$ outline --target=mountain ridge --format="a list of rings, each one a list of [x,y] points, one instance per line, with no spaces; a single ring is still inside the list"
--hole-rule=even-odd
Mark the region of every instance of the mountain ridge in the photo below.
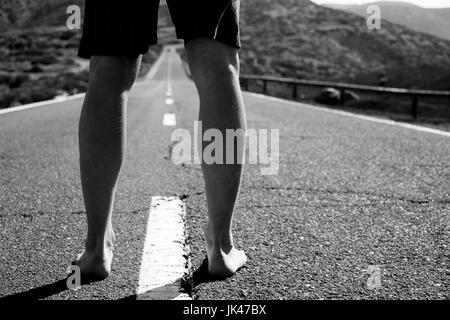
[[[369,30],[364,19],[354,14],[317,5],[307,0],[254,0],[241,2],[241,35],[243,47],[240,51],[242,73],[281,76],[309,79],[352,82],[367,84],[377,84],[380,73],[387,73],[390,86],[416,87],[429,89],[438,88],[442,90],[449,85],[441,83],[450,73],[450,41],[412,30],[400,25],[383,20],[382,30]],[[82,6],[85,1],[79,0],[1,0],[0,5],[0,16],[7,17],[3,19],[3,30],[23,30],[27,28],[42,26],[64,26],[67,17],[66,6],[76,4]],[[166,8],[161,13],[160,43],[173,41],[174,36],[168,34],[170,21]]]
[[[245,49],[242,53],[244,59],[243,68],[246,73],[269,74],[306,79],[311,79],[354,82],[369,84],[378,84],[379,73],[387,73],[391,86],[411,86],[424,87],[434,82],[435,73],[442,70],[450,70],[450,41],[414,31],[385,20],[381,30],[368,30],[365,20],[356,15],[333,9],[320,6],[308,1],[280,0],[275,4],[269,0],[254,0],[251,4],[243,2],[242,11],[243,21],[242,36]],[[406,77],[397,77],[397,73],[400,68],[402,73],[413,72],[415,80],[412,84]],[[272,10],[288,13],[283,15],[266,14]],[[419,68],[420,74],[416,75]]]
[[[412,4],[399,1],[397,2],[374,1],[370,3],[358,5],[334,4],[330,4],[324,3],[323,6],[334,9],[340,10],[358,15],[363,17],[367,16],[366,10],[369,5],[378,5],[381,10],[382,18],[391,22],[405,26],[413,30],[430,34],[450,41],[450,8],[425,8]]]
[[[12,29],[29,28],[45,26],[64,26],[66,19],[66,11],[68,6],[73,5],[77,5],[84,9],[84,0],[11,0],[1,0],[0,5],[0,32],[8,31]]]

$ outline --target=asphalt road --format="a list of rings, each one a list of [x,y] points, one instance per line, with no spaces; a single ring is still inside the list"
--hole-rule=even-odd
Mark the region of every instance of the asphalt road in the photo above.
[[[249,129],[280,129],[280,167],[277,175],[265,176],[260,174],[261,165],[247,165],[234,227],[236,243],[247,251],[249,264],[231,279],[210,282],[199,269],[205,255],[202,231],[207,217],[202,175],[199,165],[175,165],[170,159],[172,127],[162,126],[163,113],[175,112],[177,127],[192,131],[197,115],[198,98],[193,84],[186,76],[179,57],[174,52],[166,52],[152,80],[144,81],[134,87],[129,101],[127,158],[121,177],[114,215],[117,240],[112,276],[105,281],[85,286],[76,292],[67,290],[64,279],[68,263],[82,250],[86,225],[78,172],[77,128],[82,99],[0,115],[0,296],[28,297],[46,299],[116,299],[133,298],[137,288],[148,210],[152,196],[180,196],[187,204],[186,234],[194,276],[191,295],[201,299],[450,299],[450,137],[359,119],[244,93]],[[165,102],[169,70],[175,104],[167,106]]]

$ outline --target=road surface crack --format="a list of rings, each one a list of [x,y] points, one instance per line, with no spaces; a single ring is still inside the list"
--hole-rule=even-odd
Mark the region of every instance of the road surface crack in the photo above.
[[[317,193],[340,194],[352,194],[360,196],[370,196],[387,199],[393,199],[414,204],[424,204],[437,203],[446,204],[450,202],[450,199],[435,199],[435,200],[416,198],[410,198],[392,195],[393,194],[381,194],[370,192],[358,191],[347,189],[348,190],[324,189],[311,188],[291,187],[269,187],[250,187],[251,189],[268,190],[277,190],[298,191],[302,191],[306,193]]]
[[[183,193],[178,195],[178,197],[181,199],[179,200],[184,200],[192,196],[201,195],[202,195],[206,192],[202,191],[196,191],[198,192],[188,193],[190,194]]]

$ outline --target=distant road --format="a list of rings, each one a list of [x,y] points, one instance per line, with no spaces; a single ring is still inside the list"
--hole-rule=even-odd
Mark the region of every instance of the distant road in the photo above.
[[[278,176],[260,176],[260,166],[247,165],[235,223],[235,241],[248,252],[249,265],[227,281],[208,282],[196,273],[196,286],[190,294],[201,299],[450,299],[450,141],[448,136],[326,111],[306,105],[244,93],[249,129],[280,129],[280,168]],[[0,297],[8,296],[50,299],[115,299],[134,298],[139,284],[144,245],[147,238],[148,213],[152,196],[177,197],[184,200],[187,213],[185,231],[193,271],[200,265],[205,255],[202,234],[207,211],[200,166],[177,166],[170,161],[171,135],[174,128],[185,128],[192,131],[197,115],[198,98],[194,85],[186,76],[179,57],[172,47],[167,47],[149,79],[135,85],[130,97],[128,116],[128,139],[127,160],[121,176],[114,216],[117,239],[112,276],[105,281],[89,285],[75,292],[67,290],[62,282],[68,263],[82,250],[85,233],[85,216],[80,187],[78,167],[77,130],[82,98],[0,115]]]

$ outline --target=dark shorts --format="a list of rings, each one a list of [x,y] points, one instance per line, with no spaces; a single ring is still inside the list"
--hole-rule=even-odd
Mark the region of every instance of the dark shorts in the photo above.
[[[121,56],[133,56],[146,53],[151,45],[157,44],[157,33],[159,0],[86,0],[83,32],[78,54],[81,58],[89,58],[94,55]],[[195,38],[208,38],[218,40],[236,48],[240,49],[239,20],[239,10],[240,0],[167,0],[170,15],[175,26],[177,39],[184,39],[185,43]]]

